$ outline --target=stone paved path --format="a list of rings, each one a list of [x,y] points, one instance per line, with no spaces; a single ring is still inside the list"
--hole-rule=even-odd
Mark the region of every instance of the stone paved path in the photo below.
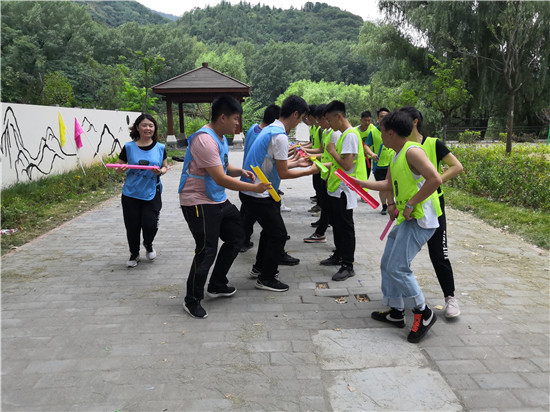
[[[185,282],[195,247],[177,203],[177,186],[182,165],[176,165],[163,179],[165,188],[160,228],[155,245],[159,255],[154,262],[141,262],[136,269],[125,268],[128,256],[119,197],[2,258],[2,411],[203,411],[226,410],[265,411],[452,410],[549,410],[549,291],[550,261],[548,252],[538,250],[518,238],[491,227],[464,213],[448,210],[450,249],[462,315],[454,322],[446,321],[441,310],[444,301],[425,249],[412,264],[429,302],[440,317],[425,339],[416,345],[405,342],[408,329],[393,329],[370,319],[370,311],[381,308],[379,261],[384,245],[378,238],[388,219],[362,202],[355,212],[357,237],[356,276],[340,283],[329,280],[335,268],[318,266],[318,262],[332,253],[332,230],[327,244],[306,244],[301,240],[313,232],[310,223],[316,219],[307,213],[313,191],[310,178],[282,182],[283,202],[293,210],[283,215],[291,236],[286,251],[302,260],[298,266],[281,268],[281,279],[292,286],[286,294],[256,290],[247,275],[254,261],[256,248],[239,255],[230,272],[230,280],[239,292],[232,298],[203,301],[209,316],[206,320],[191,319],[182,309]],[[243,151],[232,150],[229,162],[239,166]],[[230,199],[239,206],[237,193],[230,193]],[[319,283],[327,283],[329,289],[318,289]],[[257,243],[259,226],[252,239]],[[412,322],[410,312],[407,316],[408,328]],[[354,295],[367,295],[369,302]]]

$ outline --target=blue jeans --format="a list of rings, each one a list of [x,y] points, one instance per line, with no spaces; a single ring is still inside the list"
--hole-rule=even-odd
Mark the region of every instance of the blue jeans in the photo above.
[[[427,241],[431,238],[436,229],[424,229],[418,226],[418,222],[414,219],[410,221],[404,221],[392,229],[388,236],[386,246],[381,261],[381,269],[383,300],[384,305],[399,309],[419,307],[425,303],[425,298],[410,267],[411,262]]]

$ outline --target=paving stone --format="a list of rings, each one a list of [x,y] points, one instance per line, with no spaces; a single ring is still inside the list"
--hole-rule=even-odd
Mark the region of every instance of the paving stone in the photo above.
[[[537,250],[513,236],[490,227],[466,213],[448,208],[449,243],[462,316],[450,322],[436,306],[445,304],[425,247],[411,264],[438,321],[425,338],[416,346],[405,341],[412,322],[411,310],[406,310],[406,328],[398,329],[370,319],[370,312],[381,309],[379,259],[385,244],[372,235],[380,233],[388,219],[361,202],[354,214],[357,235],[356,276],[341,283],[330,280],[337,267],[322,267],[317,263],[331,254],[333,247],[332,229],[327,232],[328,243],[312,247],[301,240],[311,234],[308,199],[313,193],[310,178],[282,182],[285,203],[293,209],[283,216],[291,237],[285,249],[302,261],[295,267],[280,267],[282,280],[290,284],[289,292],[275,293],[257,290],[248,274],[255,260],[255,249],[237,256],[228,277],[239,293],[228,299],[204,299],[208,319],[191,319],[182,307],[194,245],[176,198],[181,164],[176,164],[164,177],[163,205],[155,247],[159,256],[153,262],[143,261],[134,270],[124,267],[128,254],[119,196],[2,258],[2,411],[53,410],[105,411],[128,410],[280,410],[305,411],[390,409],[395,410],[548,410],[550,341],[549,284],[549,252]],[[333,297],[316,295],[318,283],[327,283],[331,294],[336,288],[346,293],[346,303],[338,304]],[[230,164],[242,163],[242,151],[230,151]],[[228,191],[229,200],[239,207],[238,194]],[[354,295],[366,293],[371,301],[359,302]],[[260,227],[256,225],[252,240],[258,245]]]

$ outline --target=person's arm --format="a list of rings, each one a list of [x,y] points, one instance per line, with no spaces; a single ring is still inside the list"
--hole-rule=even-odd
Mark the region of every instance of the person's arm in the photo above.
[[[222,165],[218,166],[210,167],[205,168],[205,169],[215,182],[218,185],[230,190],[241,191],[251,191],[257,193],[262,193],[270,188],[271,188],[271,184],[258,183],[256,184],[244,182],[234,178],[226,174]],[[237,168],[233,168],[234,170],[238,170]]]
[[[462,173],[463,167],[461,163],[453,154],[449,152],[446,156],[442,158],[443,163],[448,166],[447,170],[446,170],[441,174],[441,178],[443,183],[457,176]]]
[[[378,160],[378,156],[371,150],[370,146],[369,146],[365,143],[363,143],[364,150],[365,154],[372,158],[376,157],[376,161]]]
[[[293,168],[289,168],[289,162],[286,160],[276,160],[277,171],[281,179],[292,179],[304,176],[315,174],[320,172],[316,165],[314,164],[306,168],[302,168],[298,170],[294,170]],[[306,159],[301,159],[296,162],[301,162],[306,161]],[[300,167],[304,164],[297,163]]]
[[[381,181],[367,181],[359,180],[353,177],[352,178],[362,187],[366,188],[370,190],[381,191],[393,191],[393,187],[391,183],[391,177],[390,170],[389,167],[386,175],[386,179]]]
[[[442,180],[437,170],[428,158],[423,149],[415,147],[413,147],[406,151],[406,158],[410,168],[416,174],[423,175],[425,182],[419,191],[407,201],[407,205],[414,206],[428,198],[441,185]],[[413,209],[409,207],[405,207],[403,214],[406,220],[412,220],[411,213]]]

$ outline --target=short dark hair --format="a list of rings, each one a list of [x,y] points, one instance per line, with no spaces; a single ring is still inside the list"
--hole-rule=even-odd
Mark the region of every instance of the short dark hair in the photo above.
[[[346,114],[346,108],[344,103],[335,99],[328,104],[326,109],[326,113],[332,113],[337,112],[342,113],[345,118]]]
[[[378,117],[380,113],[384,111],[389,113],[390,111],[390,110],[384,107],[380,108],[379,108],[376,113],[377,113],[377,115]]]
[[[383,117],[380,123],[382,127],[386,130],[392,130],[399,136],[403,138],[407,138],[411,133],[413,129],[413,119],[409,114],[404,111],[394,111],[389,113]]]
[[[310,115],[314,115],[315,112],[317,108],[317,105],[313,104],[312,104],[308,106],[310,107],[309,108],[307,113],[308,117]]]
[[[274,104],[272,104],[268,106],[267,107],[264,111],[262,122],[268,125],[272,123],[277,119],[279,118],[281,109],[278,105]]]
[[[314,114],[315,117],[320,118],[325,115],[325,111],[327,106],[327,104],[321,104],[317,106],[317,107]]]
[[[293,113],[297,111],[299,115],[301,115],[309,112],[309,107],[306,101],[302,97],[295,95],[290,95],[284,100],[281,106],[281,110],[280,115],[281,118],[286,118],[290,117]]]
[[[158,125],[155,119],[149,114],[143,113],[136,119],[134,123],[130,128],[130,137],[135,141],[139,140],[140,136],[138,130],[138,126],[143,120],[147,120],[151,121],[154,125],[155,129],[152,138],[153,142],[157,143],[158,139]]]
[[[219,117],[223,114],[227,116],[230,116],[234,114],[242,114],[243,110],[241,105],[239,101],[234,97],[230,95],[220,95],[213,101],[211,109],[211,119],[213,122],[217,121]]]
[[[371,112],[367,110],[368,111],[363,111],[361,114],[361,118],[370,117],[372,118],[372,116]]]
[[[422,128],[423,121],[423,117],[420,111],[417,109],[411,106],[405,106],[398,110],[409,114],[414,122],[415,118],[416,119],[418,120],[417,125],[417,130],[420,132]]]

